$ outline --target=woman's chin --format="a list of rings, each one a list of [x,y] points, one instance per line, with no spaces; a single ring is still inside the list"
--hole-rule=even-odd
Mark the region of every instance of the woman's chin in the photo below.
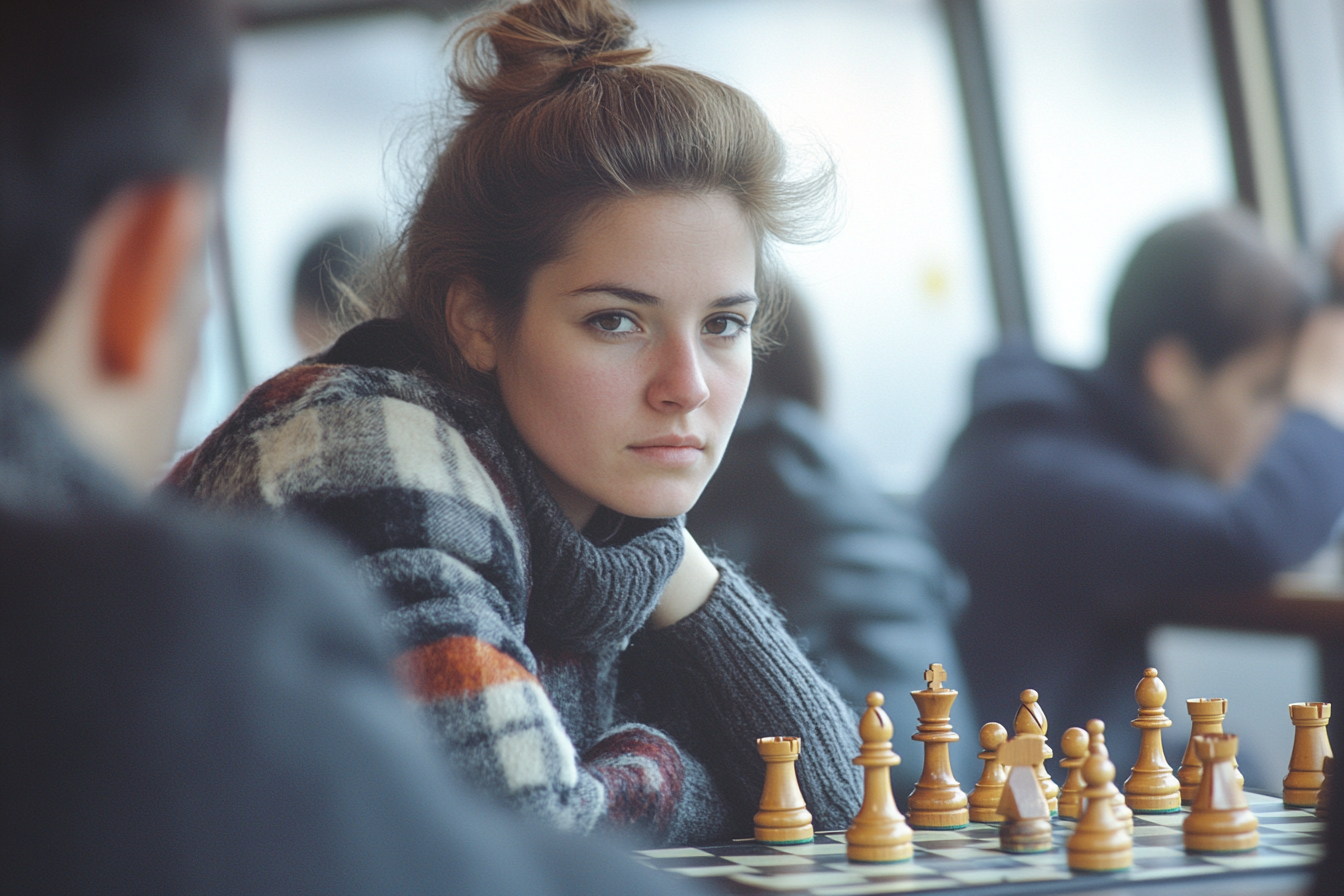
[[[688,488],[659,490],[653,494],[644,494],[611,496],[602,502],[608,508],[626,516],[649,519],[678,517],[688,512],[695,504],[703,490],[703,483],[694,489]]]

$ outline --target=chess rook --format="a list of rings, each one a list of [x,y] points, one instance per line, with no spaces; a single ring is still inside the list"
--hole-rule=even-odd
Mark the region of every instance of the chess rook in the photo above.
[[[1235,779],[1233,763],[1237,750],[1237,735],[1219,733],[1193,736],[1196,752],[1203,765],[1201,781],[1189,814],[1183,823],[1184,845],[1188,852],[1219,853],[1246,852],[1259,846],[1258,820],[1250,810],[1242,787]]]
[[[1124,825],[1131,837],[1134,829],[1133,812],[1126,803],[1124,794],[1112,783],[1107,786],[1107,790],[1111,797],[1113,813],[1116,819]],[[1109,753],[1105,743],[1104,731],[1105,727],[1104,722],[1099,719],[1091,719],[1086,726],[1089,737],[1089,753],[1098,752],[1109,759]]]
[[[795,765],[800,753],[801,737],[768,737],[757,739],[758,750],[766,765],[765,783],[758,811],[754,817],[755,837],[758,841],[775,845],[807,843],[813,840],[812,816],[808,811],[797,781]]]
[[[941,664],[932,664],[923,676],[928,683],[926,689],[911,692],[919,713],[918,731],[911,738],[924,744],[924,762],[920,778],[910,796],[908,803],[908,820],[911,827],[925,829],[955,829],[964,827],[969,823],[968,798],[952,774],[948,744],[959,740],[950,721],[950,709],[958,694],[956,690],[941,687],[947,676]]]
[[[1011,853],[1034,853],[1048,851],[1052,846],[1052,830],[1049,807],[1034,769],[1043,761],[1044,736],[1037,734],[1018,735],[998,749],[998,761],[1007,771],[1007,777],[997,811],[1003,818],[1000,827],[1000,850]]]
[[[1168,694],[1155,668],[1147,668],[1135,692],[1140,716],[1130,724],[1141,730],[1141,738],[1138,758],[1124,786],[1125,799],[1130,809],[1137,813],[1157,814],[1179,812],[1181,804],[1180,783],[1173,774],[1164,754],[1161,731],[1173,723],[1162,711]]]
[[[1295,728],[1295,736],[1289,762],[1289,773],[1283,780],[1283,801],[1286,807],[1314,808],[1324,779],[1323,765],[1325,756],[1333,756],[1326,729],[1331,713],[1331,703],[1293,703],[1289,705],[1291,721]]]
[[[1081,769],[1085,787],[1082,793],[1084,805],[1083,814],[1066,843],[1067,861],[1071,869],[1098,872],[1120,871],[1130,867],[1133,862],[1133,845],[1132,830],[1115,817],[1113,802],[1115,767],[1109,758],[1104,742],[1089,743],[1087,757]]]
[[[1086,787],[1082,769],[1089,756],[1089,736],[1086,730],[1077,727],[1067,729],[1061,739],[1061,748],[1065,757],[1060,762],[1061,767],[1067,770],[1067,777],[1060,790],[1058,801],[1058,816],[1063,819],[1078,820],[1082,815],[1083,793]]]
[[[1226,716],[1227,700],[1223,698],[1191,698],[1186,701],[1191,723],[1191,738],[1188,743],[1180,767],[1175,774],[1180,786],[1182,803],[1188,805],[1194,800],[1202,773],[1202,766],[1197,757],[1193,738],[1198,735],[1223,733],[1223,722]],[[1238,786],[1244,785],[1244,779],[1233,759],[1233,766]]]
[[[1333,788],[1333,756],[1325,756],[1323,762],[1323,782],[1318,795],[1317,803],[1314,814],[1318,818],[1328,820],[1330,795]]]
[[[1058,803],[1059,787],[1051,778],[1044,767],[1044,760],[1052,759],[1053,753],[1048,743],[1048,721],[1040,705],[1038,692],[1033,689],[1026,689],[1020,694],[1021,706],[1014,720],[1014,730],[1016,735],[1037,734],[1042,736],[1044,745],[1043,760],[1035,770],[1050,808],[1052,816],[1058,814]]]
[[[859,729],[862,742],[860,753],[852,762],[864,768],[864,796],[861,809],[846,833],[846,855],[850,862],[895,862],[909,860],[913,855],[913,832],[897,808],[892,791],[889,769],[900,762],[900,758],[892,749],[893,724],[882,708],[884,697],[879,691],[867,695],[868,707],[860,721]]]
[[[998,760],[997,751],[1007,738],[1006,729],[1000,723],[990,722],[982,726],[979,738],[982,750],[977,757],[985,762],[982,773],[968,799],[970,821],[978,823],[999,823],[1004,819],[997,811],[1007,774]]]

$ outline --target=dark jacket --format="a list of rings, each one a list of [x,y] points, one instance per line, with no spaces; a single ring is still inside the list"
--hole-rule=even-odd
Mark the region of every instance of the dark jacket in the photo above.
[[[878,492],[870,469],[842,445],[816,410],[796,400],[752,393],[746,402],[722,464],[688,517],[687,526],[694,536],[739,562],[772,595],[822,671],[855,709],[863,710],[867,692],[882,691],[897,727],[896,748],[904,762],[893,770],[894,787],[901,801],[913,788],[922,767],[922,749],[906,739],[915,731],[916,710],[908,692],[925,687],[923,672],[930,663],[942,663],[949,676],[947,685],[962,691],[953,709],[953,722],[962,740],[951,749],[958,779],[969,789],[979,772],[977,717],[952,634],[952,620],[965,598],[964,582],[946,566],[919,516]]]
[[[963,659],[984,713],[1010,726],[1022,688],[1036,688],[1054,740],[1064,729],[1101,717],[1117,764],[1130,762],[1138,748],[1133,693],[1147,663],[1146,636],[1168,609],[1193,596],[1265,584],[1274,573],[1304,561],[1325,542],[1344,507],[1344,434],[1315,414],[1292,411],[1248,478],[1236,488],[1223,488],[1190,474],[1167,469],[1138,384],[1112,369],[1076,370],[1045,363],[1028,348],[1010,344],[982,361],[976,373],[971,419],[950,450],[946,465],[924,497],[923,509],[948,559],[967,572],[972,599],[957,628]]]
[[[468,792],[449,774],[388,674],[390,644],[377,628],[375,602],[354,583],[346,559],[322,542],[267,521],[230,522],[166,503],[146,507],[74,450],[49,412],[24,391],[13,369],[0,362],[0,593],[4,597],[3,816],[0,892],[165,893],[617,893],[666,891],[673,886],[608,848],[525,827]]]

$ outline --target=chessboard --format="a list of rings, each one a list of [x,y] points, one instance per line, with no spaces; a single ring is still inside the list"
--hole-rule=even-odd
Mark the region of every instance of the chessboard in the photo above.
[[[713,880],[717,891],[736,894],[803,893],[819,896],[912,893],[961,888],[972,893],[1020,891],[1034,893],[1065,892],[1130,882],[1195,878],[1238,872],[1309,870],[1324,854],[1325,823],[1309,811],[1285,808],[1280,798],[1246,791],[1247,801],[1259,819],[1260,847],[1248,853],[1227,855],[1187,854],[1183,848],[1181,825],[1189,810],[1166,815],[1135,815],[1133,866],[1127,871],[1103,874],[1070,871],[1063,844],[1075,826],[1073,821],[1054,820],[1054,847],[1046,853],[1011,855],[998,850],[998,826],[973,823],[959,831],[914,831],[914,859],[888,865],[851,864],[846,861],[844,832],[819,833],[811,844],[771,847],[750,840],[696,848],[655,849],[636,852],[637,860],[651,867],[689,877]]]

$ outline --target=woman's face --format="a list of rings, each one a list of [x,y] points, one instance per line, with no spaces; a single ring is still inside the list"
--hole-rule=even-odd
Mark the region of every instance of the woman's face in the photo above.
[[[1235,485],[1246,477],[1277,429],[1285,408],[1285,386],[1291,350],[1289,337],[1277,337],[1232,356],[1212,370],[1203,370],[1189,353],[1179,388],[1168,390],[1169,398],[1161,402],[1180,463],[1223,485]]]
[[[672,517],[691,509],[722,457],[749,384],[752,360],[749,326],[755,313],[756,244],[745,217],[731,198],[714,192],[700,195],[656,194],[616,200],[599,208],[575,231],[565,256],[538,269],[531,281],[518,328],[497,348],[496,371],[504,403],[515,426],[542,464],[545,479],[569,518],[581,528],[599,505],[635,517]]]

